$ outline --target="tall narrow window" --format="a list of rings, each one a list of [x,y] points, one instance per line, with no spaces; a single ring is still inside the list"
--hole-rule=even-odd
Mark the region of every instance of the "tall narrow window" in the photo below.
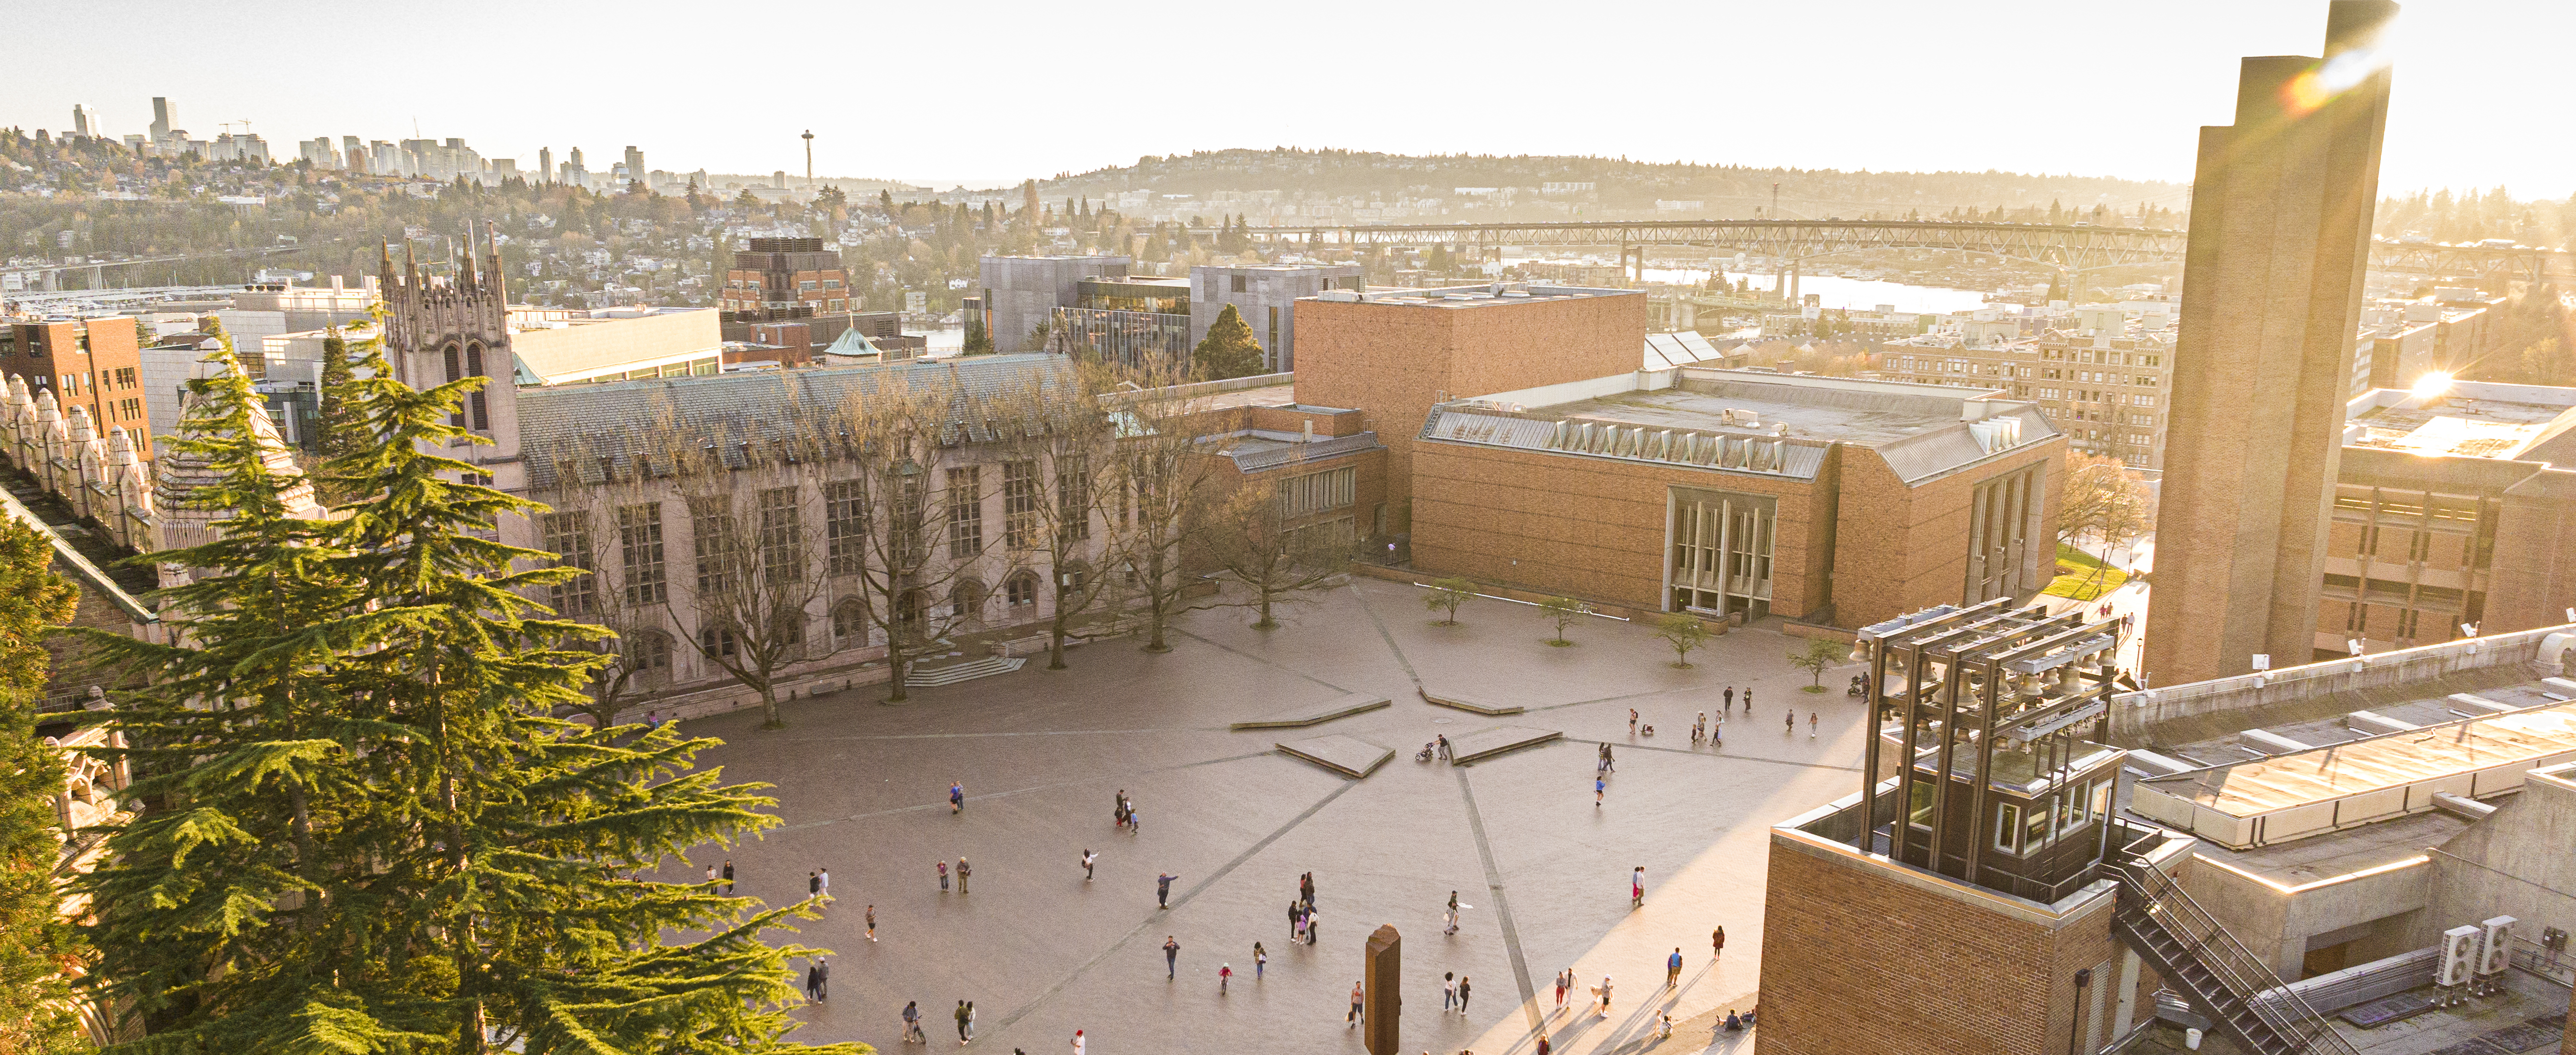
[[[1038,478],[1038,463],[1033,459],[1005,463],[1003,486],[1006,518],[1005,522],[1006,546],[1014,550],[1030,549],[1037,545],[1040,512]]]
[[[690,499],[689,504],[692,517],[692,540],[696,571],[696,588],[699,594],[720,593],[730,588],[735,570],[735,542],[729,496],[706,496]]]
[[[579,569],[583,574],[550,587],[550,601],[553,608],[561,615],[576,616],[589,614],[596,604],[596,581],[588,515],[586,511],[548,513],[541,520],[544,548],[555,555],[558,566]]]
[[[630,607],[659,603],[667,597],[667,588],[660,506],[655,502],[620,507],[618,516],[625,598]]]
[[[946,470],[949,550],[952,559],[966,559],[980,554],[984,546],[979,467],[968,466]]]
[[[761,491],[759,498],[759,525],[762,572],[773,585],[802,582],[805,570],[802,543],[801,511],[798,488],[792,486]]]
[[[864,482],[859,480],[826,483],[825,500],[827,538],[827,569],[829,574],[838,575],[855,574],[864,568],[867,515]]]
[[[924,491],[924,478],[917,470],[897,475],[889,525],[889,547],[897,563],[910,570],[926,560],[929,542],[926,529],[927,506]]]
[[[1090,486],[1087,473],[1087,460],[1078,456],[1059,456],[1056,461],[1056,493],[1058,513],[1056,548],[1060,551],[1071,549],[1073,544],[1090,539]]]
[[[467,395],[466,404],[471,416],[471,428],[477,431],[488,431],[490,427],[487,409],[487,395],[483,390],[477,390]],[[484,366],[484,349],[480,342],[466,344],[465,352],[466,359],[465,366],[466,376],[486,376]]]
[[[443,352],[445,382],[455,382],[463,376],[461,361],[462,349],[457,345],[452,343],[444,347]],[[450,415],[449,422],[453,427],[467,427],[467,418],[465,410],[461,407]]]

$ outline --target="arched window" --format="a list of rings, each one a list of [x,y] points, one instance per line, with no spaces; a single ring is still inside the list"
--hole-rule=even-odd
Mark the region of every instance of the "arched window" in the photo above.
[[[466,404],[471,416],[471,428],[478,431],[487,431],[490,427],[488,416],[487,392],[478,390],[467,395]],[[465,347],[465,376],[487,376],[484,359],[484,346],[479,342],[469,342]]]
[[[1037,601],[1039,590],[1039,580],[1033,572],[1023,571],[1010,577],[1006,583],[1006,603],[1015,616],[1022,615],[1029,609],[1033,609]]]
[[[652,683],[667,682],[671,676],[672,640],[669,635],[659,630],[646,630],[626,638],[625,662],[636,679]]]
[[[463,348],[455,343],[450,343],[443,348],[444,382],[456,382],[463,376],[462,365]],[[457,427],[467,427],[467,418],[465,410],[461,409],[450,416],[450,424]]]
[[[926,621],[930,598],[926,591],[915,589],[900,595],[897,600],[895,614],[898,628],[910,640],[918,640],[926,635],[927,628]]]
[[[950,590],[950,603],[953,617],[963,623],[970,624],[981,623],[983,610],[988,595],[981,583],[969,578],[958,581]]]
[[[712,660],[730,659],[736,655],[738,648],[738,638],[729,628],[710,626],[701,631],[700,648],[703,654]]]
[[[856,599],[842,603],[832,611],[832,632],[835,638],[841,640],[842,648],[856,644],[863,644],[870,631],[869,622],[863,606]]]

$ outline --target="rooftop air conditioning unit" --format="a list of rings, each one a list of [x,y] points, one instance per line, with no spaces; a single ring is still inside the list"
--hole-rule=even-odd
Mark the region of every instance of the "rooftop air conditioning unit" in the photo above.
[[[2482,932],[2479,927],[2465,926],[2453,927],[2443,933],[2440,940],[2441,957],[2436,976],[2437,985],[2446,991],[2447,1003],[2457,1003],[2455,991],[2468,985],[2478,958],[2477,953]]]
[[[2496,980],[2510,967],[2510,949],[2512,929],[2518,920],[2510,916],[2498,916],[2482,921],[2480,947],[2474,971],[2477,980],[2490,988],[2497,984]]]

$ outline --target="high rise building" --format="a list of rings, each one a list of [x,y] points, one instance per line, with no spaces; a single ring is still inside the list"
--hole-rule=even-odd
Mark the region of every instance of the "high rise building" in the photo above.
[[[588,181],[581,148],[573,147],[568,152],[567,159],[560,167],[557,176],[559,182],[576,187],[585,187]]]
[[[175,107],[166,97],[153,97],[152,102],[153,119],[150,129],[152,139],[157,142],[165,138],[173,131],[176,124]]]
[[[628,180],[644,182],[650,187],[642,153],[638,147],[630,145],[624,148],[623,158]]]
[[[2325,546],[2350,386],[2390,80],[2376,37],[2398,10],[2393,0],[2333,0],[2323,58],[2268,56],[2243,59],[2235,124],[2203,128],[2197,163],[2158,529],[2159,549],[2146,638],[2145,672],[2157,685],[2245,673],[2259,655],[2284,668],[2312,658],[2318,594],[2317,565]]]
[[[92,129],[90,119],[81,105],[77,104],[73,107],[72,124],[72,131],[74,135],[85,138],[91,137],[94,133]]]
[[[719,298],[726,322],[761,322],[846,313],[850,308],[846,274],[838,251],[825,249],[820,238],[750,238],[748,250],[738,251]]]
[[[369,169],[363,143],[357,136],[343,136],[341,142],[341,151],[345,168],[349,171],[363,173]]]
[[[536,181],[540,183],[551,182],[554,178],[554,164],[552,152],[550,147],[541,147],[537,154]]]

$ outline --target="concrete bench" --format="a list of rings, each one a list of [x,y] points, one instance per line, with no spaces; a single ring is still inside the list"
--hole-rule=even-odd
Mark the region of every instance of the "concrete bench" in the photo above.
[[[1394,756],[1394,749],[1353,736],[1336,734],[1293,741],[1282,741],[1273,746],[1282,753],[1314,764],[1351,779],[1363,779]]]
[[[1469,732],[1451,739],[1452,765],[1466,765],[1500,756],[1507,753],[1541,745],[1562,737],[1561,731],[1508,725]]]
[[[1387,697],[1348,693],[1323,703],[1318,709],[1305,713],[1229,723],[1230,730],[1237,731],[1306,727],[1391,706],[1391,701]]]
[[[1468,695],[1445,691],[1436,693],[1424,687],[1418,691],[1425,701],[1432,704],[1489,716],[1503,716],[1523,713],[1525,708],[1518,705],[1507,705]]]

